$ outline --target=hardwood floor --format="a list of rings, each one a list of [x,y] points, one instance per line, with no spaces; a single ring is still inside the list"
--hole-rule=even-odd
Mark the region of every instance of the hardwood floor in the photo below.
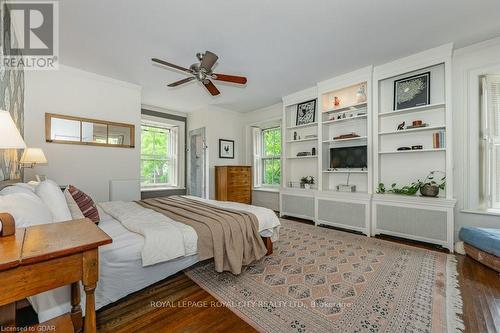
[[[167,332],[171,333],[236,332],[256,332],[253,328],[220,303],[212,296],[184,275],[180,273],[173,277],[162,281],[151,287],[128,296],[121,300],[102,309],[97,312],[97,326],[99,332]],[[467,332],[475,333],[488,332],[500,332],[500,275],[494,271],[468,257],[457,255],[460,288],[463,300],[463,319]],[[445,251],[424,244],[414,243],[399,239],[380,237],[384,239],[439,251]],[[18,318],[22,320],[25,316],[18,312]],[[165,303],[151,304],[151,300]]]
[[[140,292],[97,312],[97,321],[99,332],[180,332],[184,333],[205,332],[255,332],[255,330],[231,311],[218,302],[209,294],[183,274],[179,274],[167,282],[163,281],[157,284],[158,288],[142,297]],[[463,310],[463,318],[466,328],[466,332],[476,333],[487,332],[500,332],[500,275],[472,259],[461,255],[457,255],[460,287],[464,303]],[[170,302],[168,306],[151,310],[150,299]],[[426,245],[418,244],[418,246],[428,248]],[[406,243],[401,240],[393,240],[402,243]],[[391,239],[384,237],[387,241]]]

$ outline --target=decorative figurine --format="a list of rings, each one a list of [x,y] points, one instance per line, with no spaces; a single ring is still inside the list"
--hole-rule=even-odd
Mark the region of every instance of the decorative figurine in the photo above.
[[[295,131],[293,135],[294,142],[296,139],[297,141],[297,132]]]
[[[340,100],[336,95],[334,98],[334,107],[339,107],[340,105]]]
[[[405,121],[402,122],[402,123],[398,125],[397,130],[404,130],[405,126]]]
[[[365,84],[362,84],[359,88],[356,95],[357,103],[361,103],[365,102],[367,98],[366,93],[366,88]]]

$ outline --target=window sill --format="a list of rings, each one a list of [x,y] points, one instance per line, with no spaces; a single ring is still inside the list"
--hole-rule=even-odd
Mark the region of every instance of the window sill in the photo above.
[[[151,187],[141,188],[141,192],[159,191],[170,190],[183,190],[187,189],[185,187],[167,186],[163,186],[159,187]]]
[[[253,190],[254,191],[268,192],[279,193],[280,189],[279,187],[254,187]]]
[[[500,209],[494,209],[490,210],[461,210],[462,213],[473,214],[483,215],[494,216],[500,216]]]

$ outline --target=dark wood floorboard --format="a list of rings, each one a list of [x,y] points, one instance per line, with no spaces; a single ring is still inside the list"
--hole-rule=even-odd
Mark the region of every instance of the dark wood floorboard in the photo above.
[[[201,288],[182,273],[169,280],[167,295],[173,296],[169,299],[181,305],[185,305],[191,302],[199,302],[197,306],[163,308],[143,317],[131,316],[121,307],[119,302],[115,305],[98,312],[97,316],[99,332],[173,332],[191,333],[214,332],[255,332],[255,330],[231,311],[217,302],[215,298]],[[464,304],[463,309],[463,318],[466,328],[466,332],[477,333],[485,332],[492,333],[500,332],[500,275],[472,259],[461,255],[456,255],[458,263],[459,282]],[[150,306],[148,302],[152,298],[144,298],[145,303],[129,304],[125,306],[132,313],[137,309]],[[399,239],[393,239],[399,243],[405,243],[432,250],[447,251],[422,244],[409,243]],[[387,240],[393,240],[387,237],[380,237]],[[116,325],[117,320],[120,324]]]
[[[97,312],[97,319],[98,331],[103,333],[140,332],[198,333],[211,332],[226,332],[230,333],[241,332],[256,332],[253,328],[227,308],[218,303],[216,299],[184,275],[180,273],[149,288],[144,291],[140,291],[102,309]],[[476,333],[489,332],[500,332],[500,274],[468,257],[456,255],[458,263],[458,276],[463,302],[463,319],[467,332]],[[446,250],[430,246],[426,244],[416,243],[384,236],[379,236],[379,238],[438,251],[446,252]],[[151,307],[151,300],[170,302],[168,306],[160,307]]]

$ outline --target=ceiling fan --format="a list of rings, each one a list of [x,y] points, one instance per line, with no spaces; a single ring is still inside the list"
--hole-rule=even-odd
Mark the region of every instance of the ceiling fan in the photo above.
[[[212,69],[218,59],[217,55],[207,50],[205,53],[197,53],[196,56],[199,61],[199,63],[192,64],[188,69],[156,58],[152,58],[153,62],[179,70],[189,74],[190,77],[177,81],[168,85],[168,87],[175,87],[193,80],[199,80],[213,96],[219,95],[220,91],[216,87],[211,80],[215,80],[229,82],[244,85],[247,81],[246,77],[213,73]]]

